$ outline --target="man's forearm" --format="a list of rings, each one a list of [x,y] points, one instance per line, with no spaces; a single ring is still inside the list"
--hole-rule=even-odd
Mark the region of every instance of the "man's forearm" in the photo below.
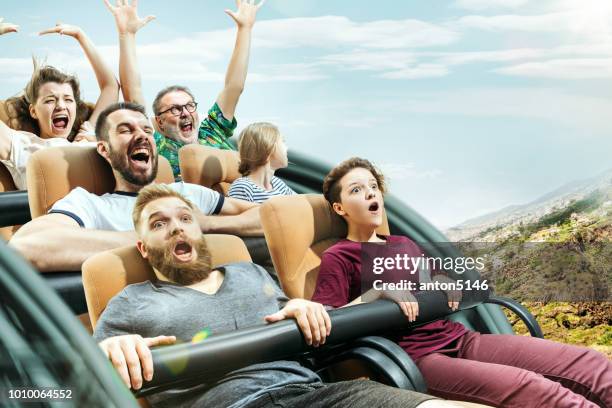
[[[202,216],[200,219],[200,224],[201,228],[204,233],[224,233],[247,237],[248,236],[263,236],[263,226],[262,228],[259,212],[259,205],[246,211],[238,215],[224,216]]]
[[[121,232],[92,230],[60,226],[30,233],[15,234],[9,245],[19,252],[38,270],[42,272],[61,271],[79,271],[84,261],[91,256],[97,253],[123,246],[135,244],[137,237],[135,231]]]

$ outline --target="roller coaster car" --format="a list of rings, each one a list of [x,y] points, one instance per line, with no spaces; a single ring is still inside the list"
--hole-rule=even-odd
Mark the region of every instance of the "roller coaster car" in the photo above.
[[[94,325],[109,298],[127,284],[147,279],[152,271],[133,248],[122,248],[91,258],[84,266],[83,279],[80,272],[49,273],[39,274],[11,249],[0,243],[0,350],[1,365],[0,388],[43,387],[70,388],[78,405],[135,406],[135,400],[118,378],[87,332],[73,315],[88,311]],[[396,387],[425,391],[425,384],[416,366],[399,346],[383,337],[373,336],[393,329],[410,326],[396,304],[388,301],[377,302],[330,311],[333,329],[324,347],[317,351],[307,346],[295,321],[286,321],[214,336],[201,343],[170,346],[153,351],[155,377],[136,396],[144,396],[176,386],[205,381],[210,382],[233,369],[259,362],[297,358],[330,381],[346,378],[347,366],[351,367],[351,378],[362,374]],[[310,296],[316,273],[316,255],[342,233],[335,225],[331,214],[326,214],[321,204],[320,187],[329,167],[294,152],[290,157],[291,166],[277,173],[297,192],[315,194],[294,198],[300,202],[292,206],[310,212],[314,225],[329,216],[329,228],[318,229],[299,245],[284,249],[279,243],[282,235],[274,234],[274,222],[264,221],[269,247],[284,288],[289,295]],[[45,213],[54,201],[77,185],[89,185],[98,194],[111,190],[113,186],[101,183],[112,178],[107,167],[104,174],[95,169],[93,177],[68,164],[72,154],[83,155],[72,148],[43,150],[35,155],[50,155],[55,170],[36,170],[39,161],[32,161],[28,167],[29,202],[26,192],[0,193],[0,227],[27,223],[29,210],[34,218]],[[442,292],[426,294],[419,299],[421,313],[414,325],[445,317],[461,322],[469,328],[485,333],[512,334],[512,328],[499,305],[505,306],[519,315],[534,336],[542,337],[538,324],[525,308],[512,300],[490,295],[464,296],[461,310],[448,316]],[[418,214],[389,195],[386,199],[387,231],[412,237],[415,241],[431,243],[440,256],[459,256],[458,252],[447,245],[436,247],[434,243],[445,242],[445,237]],[[253,258],[239,237],[213,235],[206,238],[213,251],[213,264]],[[305,250],[307,262],[293,267],[279,260],[278,251]],[[271,200],[262,210],[264,219],[279,211],[279,200]],[[92,149],[86,162],[94,169],[106,165]],[[160,158],[160,181],[171,176],[167,162]],[[103,274],[92,272],[104,267],[104,283],[97,281]],[[88,288],[87,303],[84,296],[83,280]],[[66,182],[50,182],[56,179],[50,171]],[[479,278],[473,272],[468,279]]]

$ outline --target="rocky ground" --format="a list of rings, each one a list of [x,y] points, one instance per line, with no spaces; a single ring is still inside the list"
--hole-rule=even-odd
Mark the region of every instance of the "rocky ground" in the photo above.
[[[546,304],[531,302],[524,304],[536,318],[542,329],[546,339],[593,348],[605,354],[612,360],[612,303],[591,304],[587,303],[567,303],[555,302]],[[529,335],[526,327],[514,314],[506,313],[516,333],[524,335]]]

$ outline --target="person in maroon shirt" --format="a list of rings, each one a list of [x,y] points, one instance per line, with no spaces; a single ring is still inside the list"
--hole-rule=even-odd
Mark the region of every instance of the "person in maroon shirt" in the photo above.
[[[602,354],[591,349],[563,344],[537,338],[512,335],[481,334],[467,329],[462,324],[446,320],[438,320],[405,332],[396,340],[415,361],[424,376],[430,393],[441,397],[481,403],[501,407],[612,407],[612,363]],[[420,256],[423,252],[412,240],[401,236],[380,236],[375,231],[383,222],[385,184],[383,175],[366,159],[352,158],[333,168],[324,180],[323,193],[335,212],[347,222],[348,235],[323,253],[316,287],[312,300],[334,308],[358,304],[371,299],[372,289],[361,296],[363,243],[379,242],[409,256]],[[415,321],[419,311],[418,301],[409,293],[403,292],[400,298],[394,299],[410,321]],[[449,311],[457,310],[459,298],[456,293],[447,292]]]

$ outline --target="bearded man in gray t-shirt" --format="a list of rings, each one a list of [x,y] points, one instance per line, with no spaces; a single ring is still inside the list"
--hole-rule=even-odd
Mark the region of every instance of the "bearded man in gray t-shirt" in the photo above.
[[[109,302],[95,329],[94,336],[128,387],[138,389],[148,380],[153,379],[153,366],[149,347],[173,343],[177,340],[188,342],[205,327],[212,335],[290,318],[296,319],[307,343],[314,346],[323,344],[331,329],[331,321],[324,307],[320,304],[300,299],[288,300],[264,269],[252,263],[233,263],[211,270],[210,257],[194,213],[194,204],[166,185],[154,184],[142,189],[134,206],[133,221],[140,239],[137,243],[138,250],[152,265],[158,281],[129,285]],[[194,406],[235,407],[310,406],[314,407],[345,406],[368,408],[379,407],[457,407],[453,403],[437,400],[433,397],[364,380],[324,384],[314,372],[293,361],[276,361],[252,365],[229,373],[215,383],[171,390],[148,397],[148,402],[155,406],[190,407]]]

